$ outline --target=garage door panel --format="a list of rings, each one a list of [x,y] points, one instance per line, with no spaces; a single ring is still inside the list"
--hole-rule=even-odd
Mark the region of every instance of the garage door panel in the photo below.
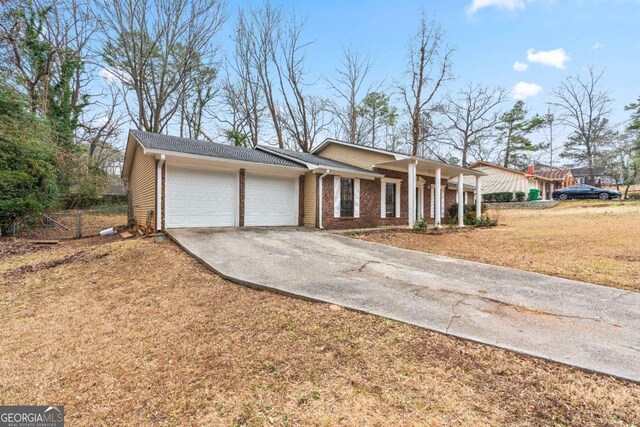
[[[252,174],[247,174],[245,178],[245,226],[290,226],[297,225],[297,211],[298,197],[297,178]]]
[[[167,228],[194,227],[219,227],[236,225],[236,213],[238,197],[238,178],[235,172],[194,169],[172,166],[168,166],[166,181],[166,224]]]

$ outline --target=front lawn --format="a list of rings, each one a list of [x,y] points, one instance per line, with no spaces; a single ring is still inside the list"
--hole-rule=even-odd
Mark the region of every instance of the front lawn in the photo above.
[[[440,233],[419,234],[402,232],[374,233],[358,236],[362,239],[422,251],[589,282],[629,290],[640,291],[640,202],[588,201],[564,202],[552,209],[530,210],[517,209],[489,211],[490,216],[499,219],[499,226],[492,228],[478,229],[450,230],[445,227]]]
[[[490,425],[632,425],[640,420],[640,385],[634,384],[434,333],[389,320],[327,305],[308,302],[232,284],[211,273],[170,242],[156,243],[144,238],[124,240],[112,237],[65,242],[55,246],[34,247],[26,243],[0,242],[0,404],[64,404],[69,425]]]

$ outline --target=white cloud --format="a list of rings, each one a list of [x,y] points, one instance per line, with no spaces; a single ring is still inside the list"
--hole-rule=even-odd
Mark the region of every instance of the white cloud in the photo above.
[[[600,42],[597,42],[593,44],[592,48],[593,50],[597,50],[603,48],[605,46],[604,44]]]
[[[521,61],[517,61],[513,64],[513,68],[515,71],[522,72],[527,71],[527,70],[529,66],[527,63],[519,62]]]
[[[467,12],[472,15],[481,9],[489,7],[493,7],[505,9],[512,11],[518,9],[524,9],[525,5],[524,0],[472,0],[472,2],[467,8]]]
[[[519,82],[513,87],[511,92],[513,97],[517,100],[524,100],[530,97],[537,95],[542,89],[540,85],[533,83],[523,82]]]
[[[99,76],[104,79],[107,83],[113,83],[117,81],[118,79],[117,77],[111,70],[107,69],[101,69],[99,73]]]
[[[538,63],[544,65],[551,66],[560,69],[566,68],[565,62],[571,59],[562,47],[554,50],[544,51],[539,51],[537,52],[532,49],[527,49],[527,60],[532,63]]]

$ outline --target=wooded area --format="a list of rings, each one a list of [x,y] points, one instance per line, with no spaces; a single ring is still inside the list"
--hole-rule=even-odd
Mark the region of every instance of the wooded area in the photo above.
[[[508,167],[521,168],[544,157],[551,167],[564,164],[603,168],[622,185],[637,183],[640,152],[640,100],[627,106],[632,117],[623,123],[610,123],[612,100],[602,82],[603,72],[591,68],[579,75],[566,77],[551,94],[546,115],[531,114],[523,100],[515,100],[507,89],[474,82],[456,82],[461,89],[453,90],[455,48],[447,42],[446,31],[435,18],[421,11],[413,36],[407,39],[405,73],[376,83],[369,78],[375,65],[368,55],[347,45],[335,60],[334,74],[317,78],[309,71],[307,57],[313,53],[313,41],[306,38],[307,19],[270,2],[232,10],[222,0],[9,0],[0,4],[0,145],[0,210],[19,214],[77,205],[97,198],[109,183],[108,171],[122,159],[121,147],[127,127],[249,147],[264,143],[307,152],[327,136],[355,143],[417,155],[466,166],[476,160],[491,161]],[[232,49],[222,50],[221,31],[231,27]],[[570,131],[560,139],[556,128]]]

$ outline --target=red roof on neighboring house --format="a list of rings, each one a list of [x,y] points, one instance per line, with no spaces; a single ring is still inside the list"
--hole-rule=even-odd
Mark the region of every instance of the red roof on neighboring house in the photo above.
[[[535,175],[555,180],[562,180],[570,173],[570,169],[556,169],[554,170],[549,170],[535,171],[534,173]]]

